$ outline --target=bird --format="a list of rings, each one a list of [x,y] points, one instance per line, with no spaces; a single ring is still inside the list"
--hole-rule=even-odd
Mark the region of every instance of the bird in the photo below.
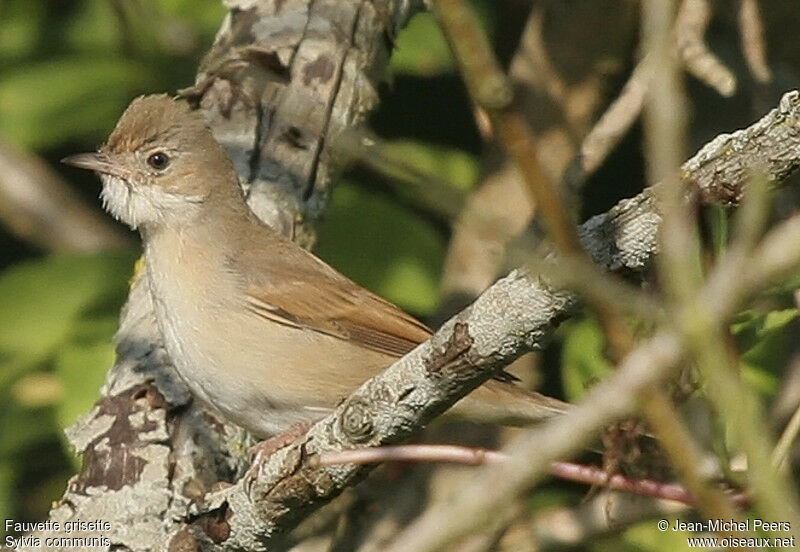
[[[231,159],[209,130],[201,113],[183,101],[163,94],[136,97],[124,112],[106,142],[96,152],[73,155],[62,160],[66,164],[96,172],[102,181],[100,196],[107,212],[141,234],[148,281],[158,327],[172,364],[195,398],[212,410],[260,438],[274,438],[293,427],[319,420],[363,383],[432,336],[430,329],[394,304],[365,289],[260,220],[247,206]],[[566,403],[522,388],[505,377],[488,381],[450,408],[449,416],[470,421],[503,425],[528,425],[564,412]]]

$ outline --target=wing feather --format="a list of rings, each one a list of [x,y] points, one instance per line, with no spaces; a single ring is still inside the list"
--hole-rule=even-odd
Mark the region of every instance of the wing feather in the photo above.
[[[316,270],[310,275],[293,274],[274,279],[272,283],[260,282],[247,288],[247,306],[254,313],[270,321],[297,328],[309,328],[394,357],[400,357],[411,350],[430,336],[430,330],[416,319],[390,303],[331,270]]]

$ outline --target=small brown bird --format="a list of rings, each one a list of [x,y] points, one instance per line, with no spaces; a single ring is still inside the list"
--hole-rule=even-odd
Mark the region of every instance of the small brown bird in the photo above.
[[[233,422],[261,437],[273,436],[296,424],[319,419],[363,382],[424,341],[431,335],[425,326],[389,302],[364,289],[260,221],[246,206],[232,162],[205,125],[201,115],[184,103],[160,94],[134,99],[99,152],[69,156],[64,163],[98,172],[103,182],[102,199],[107,211],[141,233],[156,316],[167,350],[178,372],[195,396]],[[515,425],[534,422],[563,411],[565,403],[518,388],[509,382],[492,380],[461,401],[450,411],[468,420]]]

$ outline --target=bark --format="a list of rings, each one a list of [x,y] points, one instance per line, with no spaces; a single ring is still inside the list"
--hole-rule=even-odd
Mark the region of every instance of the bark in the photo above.
[[[208,495],[198,518],[224,519],[225,537],[219,549],[268,550],[299,521],[369,473],[371,466],[319,466],[314,457],[323,453],[398,442],[406,438],[522,354],[542,347],[576,303],[575,295],[555,289],[536,276],[516,270],[486,290],[473,304],[443,325],[431,339],[370,380],[350,396],[332,414],[313,426],[306,436],[274,454],[260,469],[256,478]],[[800,94],[796,91],[785,94],[779,107],[745,130],[717,137],[682,166],[683,176],[696,187],[692,195],[705,201],[736,203],[753,171],[763,171],[772,181],[784,178],[798,165],[798,114]],[[656,237],[661,220],[655,204],[653,188],[620,203],[607,213],[592,218],[579,229],[582,243],[595,261],[608,270],[642,271],[649,266],[658,250]]]
[[[217,139],[224,145],[236,165],[251,208],[269,224],[309,247],[314,241],[314,226],[324,211],[330,190],[332,165],[326,144],[344,129],[356,124],[377,104],[377,87],[386,69],[392,38],[420,5],[412,0],[394,2],[338,0],[227,0],[228,13],[209,52],[201,65],[195,85],[181,93],[196,102],[204,111]],[[193,406],[190,395],[169,364],[155,322],[146,278],[140,270],[122,314],[117,339],[118,360],[108,374],[100,402],[68,431],[69,441],[84,458],[82,470],[71,479],[64,495],[53,508],[49,518],[62,524],[62,531],[33,534],[37,539],[103,536],[100,549],[161,550],[194,550],[196,544],[185,528],[191,509],[216,483],[236,480],[244,471],[252,439],[242,431]],[[64,533],[64,521],[98,519],[110,522],[110,530]],[[220,524],[205,518],[204,527],[213,540],[222,538]],[[75,542],[45,546],[49,550],[74,549]]]
[[[137,278],[123,313],[118,338],[118,361],[109,373],[101,401],[69,431],[69,440],[84,457],[84,466],[50,514],[58,522],[99,519],[110,523],[109,531],[72,532],[67,538],[103,536],[103,548],[120,550],[277,549],[283,535],[311,512],[366,475],[368,466],[318,467],[314,461],[315,453],[401,441],[522,353],[542,346],[575,303],[574,295],[553,289],[540,279],[517,270],[487,290],[474,304],[448,322],[427,342],[365,384],[298,442],[272,455],[248,486],[241,479],[250,440],[243,432],[194,407],[184,386],[175,378],[160,342],[145,279]],[[324,208],[329,191],[331,166],[326,147],[339,130],[359,121],[375,102],[376,79],[384,69],[390,39],[415,6],[348,0],[306,2],[241,0],[225,2],[231,10],[193,88],[185,93],[197,99],[238,168],[252,208],[269,223],[306,244],[313,242],[313,224]],[[736,202],[751,170],[765,171],[775,181],[787,176],[800,162],[798,119],[799,94],[786,94],[780,105],[752,127],[729,136],[719,136],[683,167],[703,200]],[[650,190],[587,222],[581,229],[582,242],[600,264],[610,270],[640,270],[647,267],[656,251],[656,234],[660,221]],[[74,549],[74,544],[64,543],[49,550]],[[56,537],[59,533],[49,532],[38,537]]]

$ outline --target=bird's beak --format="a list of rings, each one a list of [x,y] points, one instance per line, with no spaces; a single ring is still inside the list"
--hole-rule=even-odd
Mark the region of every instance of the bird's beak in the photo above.
[[[101,174],[106,174],[116,176],[120,176],[120,168],[111,156],[103,152],[95,153],[83,153],[69,156],[61,159],[62,163],[75,167],[94,171]]]

